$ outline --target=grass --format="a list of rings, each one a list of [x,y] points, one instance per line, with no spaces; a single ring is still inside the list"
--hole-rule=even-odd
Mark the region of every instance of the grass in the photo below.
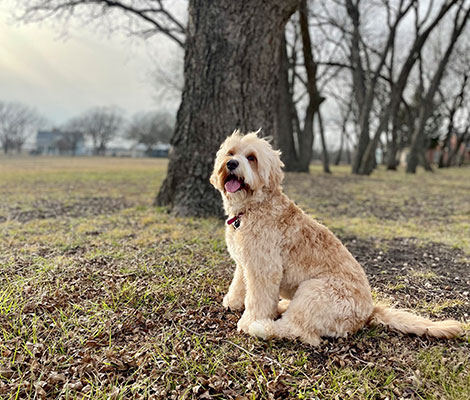
[[[221,305],[234,266],[225,249],[223,221],[212,219],[178,219],[151,205],[165,174],[166,161],[146,159],[78,158],[0,158],[0,392],[1,399],[121,399],[136,398],[159,399],[188,399],[193,398],[236,399],[290,398],[305,399],[379,399],[383,398],[466,399],[470,397],[470,340],[468,332],[463,340],[439,341],[397,334],[380,327],[366,329],[347,339],[326,339],[317,349],[290,341],[261,341],[236,332],[238,314],[225,311]],[[457,262],[460,281],[470,280],[467,260],[469,255],[470,170],[456,169],[412,176],[380,170],[371,177],[351,177],[344,166],[333,170],[333,176],[325,177],[315,165],[311,174],[286,174],[286,192],[309,212],[326,223],[352,246],[369,273],[376,297],[389,296],[389,300],[405,307],[414,297],[408,288],[417,286],[415,306],[420,313],[441,317],[460,315],[468,320],[469,300],[460,291],[435,291],[443,278],[433,264]],[[395,240],[412,238],[413,248],[397,257]],[[380,271],[405,263],[413,269],[374,275],[374,265],[380,263]],[[427,263],[421,267],[421,253]]]

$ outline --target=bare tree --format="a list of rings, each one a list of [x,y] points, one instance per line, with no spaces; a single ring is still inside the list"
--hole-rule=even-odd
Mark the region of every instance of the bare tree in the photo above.
[[[80,116],[74,119],[71,123],[75,128],[77,132],[81,132],[92,140],[93,152],[96,155],[104,155],[109,142],[118,135],[124,121],[121,111],[115,107],[96,107],[87,111]]]
[[[328,1],[319,1],[314,11],[314,24],[319,30],[324,31],[322,43],[330,43],[337,50],[333,56],[325,60],[321,60],[318,64],[338,67],[334,73],[338,76],[341,69],[349,70],[355,103],[352,108],[357,122],[357,139],[355,155],[352,167],[352,173],[360,173],[362,160],[370,142],[370,131],[374,126],[374,120],[378,110],[385,108],[378,98],[378,86],[385,77],[383,73],[387,60],[393,51],[400,24],[409,13],[413,5],[418,0],[406,0],[367,2],[360,0],[339,0],[334,2]]]
[[[453,29],[446,49],[431,80],[430,85],[426,93],[423,97],[419,113],[419,119],[412,137],[411,146],[406,171],[408,173],[415,173],[421,156],[425,162],[423,155],[424,149],[424,133],[426,124],[432,111],[433,100],[445,71],[448,62],[455,46],[465,27],[470,16],[470,4],[466,4],[463,0],[455,14],[453,21]]]
[[[168,113],[162,112],[149,112],[147,113],[137,113],[132,119],[126,130],[126,137],[133,140],[137,143],[145,145],[147,154],[149,154],[157,143],[169,143],[173,130],[174,120]]]
[[[445,132],[442,136],[443,141],[438,164],[438,168],[448,167],[453,163],[455,155],[455,143],[451,144],[452,138],[456,135],[461,136],[466,130],[466,125],[470,123],[470,71],[468,67],[470,64],[470,43],[462,39],[459,43],[459,47],[455,49],[455,53],[452,58],[452,62],[448,67],[448,73],[444,76],[437,93],[439,97],[437,102],[442,110],[442,115],[446,122]],[[461,141],[464,142],[464,137]]]
[[[384,110],[374,134],[372,138],[369,142],[360,160],[360,166],[356,173],[365,174],[370,174],[373,170],[375,166],[375,151],[381,136],[388,128],[390,119],[398,112],[404,91],[407,85],[408,79],[418,57],[417,56],[422,50],[428,38],[441,21],[459,0],[448,0],[443,2],[437,12],[433,14],[429,11],[434,4],[429,4],[428,12],[426,13],[424,18],[420,19],[419,14],[419,3],[415,3],[415,36],[407,55],[400,69],[396,82],[391,88],[390,100]]]
[[[283,39],[283,49],[280,62],[280,78],[278,114],[280,128],[278,142],[286,168],[286,170],[308,172],[313,153],[315,118],[318,123],[318,129],[322,143],[324,171],[329,172],[329,159],[325,142],[325,137],[319,108],[326,98],[321,95],[321,85],[330,78],[327,73],[325,64],[320,72],[318,63],[315,59],[315,54],[319,55],[322,51],[313,48],[315,44],[312,40],[310,12],[308,0],[301,0],[298,14],[291,19],[290,28],[287,33],[291,40]]]
[[[7,102],[0,101],[0,143],[5,154],[14,149],[19,153],[20,153],[25,142],[40,122],[41,119],[35,110],[21,103]]]

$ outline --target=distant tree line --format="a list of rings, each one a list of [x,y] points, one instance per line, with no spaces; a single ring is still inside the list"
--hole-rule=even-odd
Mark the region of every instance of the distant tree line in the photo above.
[[[20,103],[0,101],[0,144],[3,151],[6,154],[13,151],[20,153],[26,140],[32,133],[39,123],[41,118],[37,112],[32,108]]]
[[[72,118],[62,126],[54,129],[55,132],[61,132],[56,144],[60,153],[65,153],[75,155],[79,145],[86,137],[91,141],[93,155],[105,155],[107,149],[111,140],[120,137],[145,146],[146,155],[150,155],[154,147],[159,143],[168,144],[170,140],[174,124],[173,117],[168,112],[160,111],[138,112],[129,121],[125,119],[123,111],[116,107],[108,106],[91,108],[78,116]],[[5,154],[13,152],[21,153],[23,146],[27,139],[35,134],[40,126],[46,124],[43,118],[33,109],[23,104],[0,101],[0,144]]]
[[[252,130],[262,127],[264,134],[273,136],[288,170],[308,172],[315,135],[320,138],[325,172],[329,172],[330,159],[325,134],[326,122],[341,135],[335,162],[341,160],[341,153],[351,150],[351,169],[354,174],[370,175],[380,161],[393,171],[407,151],[407,173],[415,173],[418,164],[431,171],[432,151],[441,141],[440,166],[459,164],[463,160],[461,150],[470,146],[468,69],[470,0],[400,0],[382,1],[348,0],[254,0],[249,5],[228,0],[213,2],[188,0],[188,26],[172,14],[169,0],[70,1],[62,0],[18,0],[24,7],[23,20],[36,21],[55,16],[66,19],[79,15],[87,19],[107,19],[145,37],[164,34],[185,51],[182,99],[172,140],[173,150],[166,179],[157,198],[157,204],[170,206],[179,215],[202,215],[218,213],[221,201],[208,183],[213,157],[221,141],[232,129]],[[330,122],[324,118],[326,104],[337,112]],[[378,151],[384,156],[376,158]]]
[[[131,140],[137,144],[141,144],[145,146],[147,155],[150,155],[153,148],[159,143],[169,143],[173,129],[173,118],[169,113],[160,111],[154,111],[142,113],[136,113],[128,122],[123,116],[123,111],[116,107],[107,106],[109,107],[96,107],[88,110],[66,123],[64,131],[73,135],[74,132],[80,132],[86,137],[90,139],[94,155],[104,155],[111,140],[120,137]]]

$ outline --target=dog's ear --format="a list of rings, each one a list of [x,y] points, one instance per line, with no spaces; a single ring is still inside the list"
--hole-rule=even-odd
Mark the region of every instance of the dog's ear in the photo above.
[[[272,190],[280,186],[284,177],[284,173],[283,173],[282,169],[284,165],[280,158],[281,152],[278,150],[272,150],[273,155],[270,160],[270,167],[269,186]]]
[[[217,190],[218,188],[218,178],[216,173],[214,171],[210,177],[210,182]]]
[[[282,170],[283,164],[280,158],[280,154],[281,154],[279,150],[274,150],[270,144],[262,139],[264,141],[264,145],[262,146],[262,150],[259,151],[260,155],[260,165],[261,167],[259,171],[261,178],[265,185],[268,189],[273,190],[279,187],[283,179],[284,175]]]

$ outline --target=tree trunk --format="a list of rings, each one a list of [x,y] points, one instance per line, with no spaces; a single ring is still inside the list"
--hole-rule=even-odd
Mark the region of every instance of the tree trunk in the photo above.
[[[335,164],[337,166],[340,165],[342,154],[344,143],[344,135],[345,135],[344,131],[342,131],[340,139],[340,145],[334,162],[334,166]]]
[[[305,68],[307,76],[307,89],[309,97],[309,102],[307,107],[303,129],[300,133],[299,138],[299,170],[305,172],[309,172],[309,168],[313,152],[314,130],[314,115],[318,112],[320,105],[325,99],[320,96],[317,86],[317,65],[313,58],[312,47],[309,29],[308,18],[308,8],[306,0],[301,0],[299,8],[299,22],[302,39],[302,45]]]
[[[323,169],[324,173],[331,173],[331,171],[329,167],[329,156],[326,144],[322,115],[319,109],[317,112],[318,121],[322,147],[322,155]]]
[[[387,170],[390,170],[395,171],[397,168],[397,137],[395,129],[395,127],[392,127],[392,135],[391,140],[388,145],[387,154],[387,161],[386,159]]]
[[[353,25],[353,32],[351,38],[351,49],[350,60],[352,67],[352,73],[354,92],[355,98],[359,112],[359,136],[357,145],[355,151],[352,167],[352,173],[358,173],[362,157],[370,139],[369,134],[369,123],[368,114],[365,108],[366,97],[365,74],[362,64],[360,49],[360,17],[358,3],[354,4],[351,0],[347,0],[346,3],[347,12]]]
[[[298,162],[294,139],[294,118],[295,106],[293,103],[292,94],[290,90],[289,77],[289,62],[286,44],[285,35],[283,32],[281,39],[280,64],[279,91],[278,108],[277,112],[278,120],[278,134],[275,138],[275,143],[281,151],[281,158],[285,165],[285,171],[298,171]]]
[[[373,138],[369,142],[364,152],[359,168],[356,173],[363,175],[370,175],[376,167],[376,154],[377,144],[379,143],[381,134],[386,130],[388,123],[388,115],[387,118],[382,118],[379,126],[376,133]],[[384,112],[385,116],[390,112],[387,108]]]
[[[246,132],[262,128],[263,134],[278,137],[276,112],[279,89],[279,61],[282,35],[286,21],[296,8],[297,0],[272,0],[242,1],[222,0],[216,1],[190,0],[184,69],[185,81],[181,104],[178,113],[167,176],[156,199],[156,204],[170,207],[174,214],[182,216],[199,216],[222,215],[220,195],[211,187],[209,180],[215,154],[222,141],[236,128]]]
[[[456,156],[460,155],[462,143],[464,143],[464,140],[467,132],[465,132],[460,135],[458,135],[456,142],[455,147],[451,149],[450,150],[448,154],[447,165],[449,167],[454,166],[458,164],[458,160],[456,160]]]

